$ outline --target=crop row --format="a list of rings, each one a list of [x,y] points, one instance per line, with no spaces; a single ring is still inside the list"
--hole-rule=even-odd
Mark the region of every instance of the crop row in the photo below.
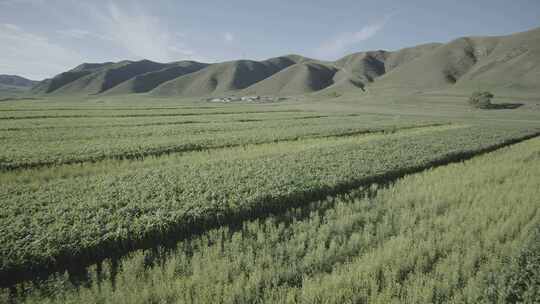
[[[3,204],[0,214],[0,253],[2,257],[1,276],[3,280],[16,279],[18,275],[75,263],[88,263],[95,260],[168,241],[204,228],[266,214],[270,211],[289,207],[368,183],[379,181],[440,163],[444,163],[537,135],[539,130],[476,127],[441,126],[371,137],[348,137],[332,140],[320,139],[320,145],[296,152],[286,151],[274,154],[251,155],[248,147],[232,159],[213,159],[210,152],[207,159],[195,162],[176,159],[161,166],[116,173],[112,170],[101,174],[65,179],[54,179],[31,184],[7,183],[0,188],[0,194]]]
[[[111,119],[111,118],[82,118],[71,119],[67,118],[51,120],[47,119],[23,120],[3,121],[0,131],[31,131],[43,129],[92,129],[116,127],[134,127],[143,126],[170,125],[188,123],[211,123],[242,122],[257,121],[280,120],[292,120],[315,119],[329,117],[328,115],[323,115],[315,113],[291,113],[273,114],[256,113],[247,115],[245,114],[205,116],[204,115],[193,117],[162,117],[158,118],[154,117],[140,118],[127,117]],[[372,119],[376,118],[373,114]]]
[[[499,274],[494,278],[486,275],[486,298],[492,302],[505,303],[540,303],[540,223],[537,223],[536,227],[527,237],[527,241],[522,247],[516,246],[518,252],[509,258],[502,259],[497,263],[493,263],[491,268],[487,274],[494,273]]]
[[[93,124],[87,125],[74,125],[68,124],[63,127],[18,129],[0,130],[0,137],[17,143],[17,140],[26,140],[47,142],[55,139],[68,140],[93,140],[101,138],[122,137],[140,137],[190,134],[221,131],[226,132],[239,130],[266,129],[279,129],[299,127],[310,125],[331,127],[338,124],[345,126],[367,126],[382,121],[387,125],[397,121],[388,117],[367,120],[363,118],[353,117],[326,117],[304,116],[285,117],[281,118],[270,116],[264,118],[247,116],[224,120],[192,120],[186,119],[174,120],[154,120],[147,122],[133,122],[129,124],[119,124],[95,126]],[[407,120],[399,120],[396,125],[407,123]],[[307,119],[312,117],[317,119]]]
[[[17,288],[23,295],[20,299],[27,303],[149,303],[478,303],[536,303],[540,298],[537,285],[540,266],[538,251],[540,216],[537,199],[540,195],[540,139],[536,139],[465,162],[447,166],[403,178],[387,189],[370,188],[375,195],[367,196],[363,189],[311,204],[305,208],[294,209],[280,215],[243,223],[240,227],[221,227],[177,244],[172,251],[165,249],[137,251],[119,262],[108,261],[77,274],[60,274],[41,285],[25,284]],[[9,294],[5,289],[3,295],[8,300]],[[514,256],[510,265],[505,261]]]
[[[24,112],[20,113],[18,112],[5,114],[0,111],[0,120],[12,120],[35,119],[46,119],[69,118],[93,118],[106,117],[111,118],[134,117],[159,117],[182,116],[216,115],[229,115],[240,114],[263,113],[285,113],[302,112],[301,110],[289,109],[276,109],[262,110],[258,109],[252,110],[233,110],[223,109],[206,111],[202,109],[199,109],[195,111],[182,111],[160,110],[155,110],[150,113],[146,111],[120,111],[116,113],[107,111],[103,111],[94,113],[87,113],[83,111],[64,112],[60,113],[53,111],[49,113],[41,113],[37,114]]]
[[[4,144],[0,149],[0,169],[7,170],[57,164],[64,164],[107,159],[134,159],[171,153],[250,144],[255,144],[318,137],[346,135],[414,127],[434,124],[427,122],[396,121],[388,118],[375,121],[354,117],[344,117],[319,120],[273,120],[267,121],[169,125],[130,127],[116,127],[89,129],[48,129],[0,132],[0,136]]]
[[[68,107],[48,106],[43,108],[39,108],[34,105],[31,105],[26,107],[22,107],[18,105],[17,107],[4,106],[0,108],[0,112],[44,112],[67,111],[101,111],[101,112],[105,110],[110,111],[116,110],[127,111],[142,111],[165,110],[174,110],[197,109],[218,109],[224,107],[204,106],[200,105],[196,106],[151,106],[139,107],[135,106],[131,107],[107,106],[99,105],[101,106],[93,107],[84,106],[78,107]]]

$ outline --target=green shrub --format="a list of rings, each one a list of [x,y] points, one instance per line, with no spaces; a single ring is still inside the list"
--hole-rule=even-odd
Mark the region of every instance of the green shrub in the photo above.
[[[491,107],[492,105],[491,100],[494,96],[491,92],[485,91],[477,91],[473,93],[469,99],[469,104],[476,108],[483,109],[487,109]]]
[[[343,95],[339,93],[334,91],[335,92],[330,93],[329,96],[333,98],[337,98]]]

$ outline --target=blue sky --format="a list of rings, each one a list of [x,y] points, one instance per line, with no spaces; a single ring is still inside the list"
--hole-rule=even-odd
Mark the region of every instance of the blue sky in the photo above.
[[[452,1],[426,0],[331,1],[303,0],[274,1],[236,0],[222,1],[126,0],[122,1],[102,0],[85,1],[79,0],[0,0],[0,74],[16,74],[35,79],[49,77],[84,62],[117,61],[127,59],[135,60],[144,58],[162,62],[188,59],[211,62],[239,59],[263,59],[286,54],[295,53],[320,59],[335,59],[352,52],[377,49],[392,50],[429,42],[446,42],[461,36],[478,35],[501,35],[540,27],[540,0],[456,0]]]

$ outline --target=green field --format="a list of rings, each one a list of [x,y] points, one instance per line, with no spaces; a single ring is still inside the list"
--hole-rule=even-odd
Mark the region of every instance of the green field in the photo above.
[[[477,303],[492,302],[509,303],[514,298],[532,304],[538,294],[524,293],[520,286],[538,284],[539,265],[535,263],[534,273],[525,273],[516,281],[511,278],[507,268],[518,274],[520,261],[525,252],[538,261],[539,216],[537,198],[540,194],[536,181],[540,178],[540,140],[535,139],[473,160],[403,178],[389,188],[361,188],[346,194],[312,203],[303,208],[293,209],[282,215],[244,223],[236,228],[219,228],[178,244],[173,250],[136,251],[118,265],[107,262],[90,268],[84,275],[90,278],[90,283],[77,289],[66,273],[48,281],[49,287],[61,290],[47,301],[62,303],[143,303],[154,302],[233,303],[337,303],[352,302],[387,303],[391,302],[422,303]],[[40,302],[49,295],[43,286],[27,299],[28,303]]]
[[[251,2],[165,1],[74,1],[0,0],[0,304],[31,303],[258,304],[269,303],[342,304],[515,303],[540,304],[540,53],[539,0],[446,2],[428,1],[351,1],[339,4],[332,1],[271,1],[262,6]]]
[[[135,96],[83,98],[55,98],[5,101],[0,104],[0,196],[1,200],[0,223],[0,301],[78,303],[390,303],[500,302],[538,299],[534,284],[540,264],[534,250],[540,225],[537,200],[540,176],[540,111],[535,108],[536,99],[525,99],[523,108],[511,110],[470,110],[460,95],[349,95],[329,101],[327,97],[315,96],[269,104],[215,104],[185,99],[181,100]],[[524,268],[522,260],[534,262]],[[495,102],[507,102],[504,96]]]

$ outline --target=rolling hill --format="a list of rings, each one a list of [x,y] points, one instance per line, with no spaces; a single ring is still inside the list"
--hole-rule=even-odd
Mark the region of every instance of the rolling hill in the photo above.
[[[6,75],[2,74],[0,77],[0,96],[11,96],[20,94],[28,92],[31,88],[33,86],[38,82],[20,76],[14,75]]]
[[[75,81],[85,76],[101,70],[114,65],[114,63],[110,62],[104,63],[84,63],[78,66],[71,70],[62,73],[50,79],[46,79],[34,87],[32,88],[32,92],[39,94],[50,93]]]
[[[164,83],[155,88],[151,93],[158,96],[201,96],[230,93],[244,89],[288,67],[304,60],[301,56],[292,55],[274,58],[263,61],[240,60],[214,64],[197,72],[182,76],[170,81]]]
[[[292,65],[273,75],[246,88],[243,93],[247,95],[294,95],[314,92],[322,89],[332,84],[337,70],[334,66],[312,61],[308,61]]]
[[[0,75],[0,84],[9,86],[20,87],[27,87],[25,88],[31,87],[38,82],[22,77],[14,75]]]
[[[456,83],[456,87],[463,88],[484,88],[495,89],[498,87],[521,90],[539,90],[540,82],[540,28],[531,31],[512,35],[508,37],[496,39],[490,42],[489,54],[486,56],[479,56],[478,62],[461,77]],[[480,49],[480,52],[485,51]]]
[[[538,84],[540,77],[540,28],[505,36],[489,37],[462,37],[444,44],[438,43],[423,44],[394,51],[380,50],[354,53],[330,63],[295,55],[282,56],[262,61],[240,60],[209,64],[190,61],[182,61],[170,63],[159,63],[146,60],[136,61],[109,62],[97,64],[86,63],[37,84],[31,91],[36,94],[77,94],[81,95],[146,93],[156,96],[176,96],[185,97],[241,94],[274,95],[291,95],[315,93],[400,89],[419,91],[456,90],[464,91],[477,89],[529,91],[534,92],[540,91]]]
[[[423,89],[447,87],[456,83],[458,79],[474,66],[481,56],[486,56],[492,51],[494,39],[482,39],[482,41],[472,38],[459,38],[447,44],[439,46],[430,52],[404,64],[398,66],[380,78],[376,86],[401,87]],[[479,51],[482,48],[483,52]]]
[[[147,60],[139,61],[123,61],[116,63],[90,64],[84,64],[69,71],[56,76],[54,78],[44,81],[32,90],[37,93],[67,94],[86,95],[93,95],[105,92],[121,83],[139,75],[163,69],[171,66],[171,64],[158,63]]]
[[[156,71],[140,74],[128,80],[123,82],[107,91],[106,94],[119,94],[142,93],[147,92],[155,88],[161,84],[168,81],[179,77],[188,74],[198,71],[208,66],[208,64],[191,61],[184,61],[172,64],[168,67]]]
[[[468,37],[460,38],[439,46],[429,52],[395,68],[378,79],[374,84],[373,89],[398,88],[413,88],[421,90],[453,89],[458,90],[472,90],[479,89],[500,90],[511,88],[522,90],[540,90],[538,79],[540,75],[540,28],[530,31],[507,36],[491,37]]]

